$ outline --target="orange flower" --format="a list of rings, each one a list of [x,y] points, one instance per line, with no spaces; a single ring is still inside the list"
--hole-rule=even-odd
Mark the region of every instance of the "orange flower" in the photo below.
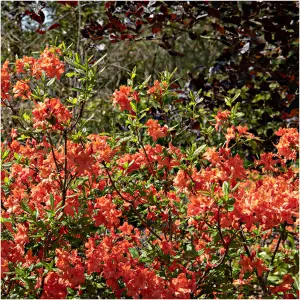
[[[121,86],[119,91],[117,90],[116,89],[114,93],[112,98],[114,105],[118,104],[119,105],[121,110],[126,110],[130,112],[132,112],[132,108],[131,107],[130,102],[134,100],[137,102],[141,101],[140,100],[137,92],[132,90],[133,89],[129,86],[123,86],[125,85]]]
[[[276,145],[279,155],[283,156],[287,160],[295,160],[296,158],[297,150],[299,147],[299,133],[297,129],[295,128],[281,128],[276,132],[275,133],[276,135],[281,137],[278,144]]]
[[[67,289],[65,285],[61,282],[61,280],[60,276],[56,273],[52,271],[50,271],[46,276],[44,281],[44,285],[43,292],[41,298],[44,299],[65,299],[67,295]]]
[[[15,93],[14,98],[21,97],[22,100],[25,100],[30,99],[31,93],[32,95],[31,90],[29,84],[29,80],[25,81],[20,80],[19,82],[18,80],[13,89],[14,95]]]
[[[252,266],[257,270],[258,276],[262,276],[263,272],[268,271],[268,269],[264,264],[262,260],[263,259],[255,258],[253,262],[252,261]]]
[[[69,110],[61,103],[59,99],[55,98],[50,98],[52,99],[47,98],[43,103],[37,103],[35,108],[32,112],[33,116],[34,116],[33,120],[35,124],[34,125],[35,128],[41,128],[45,129],[49,123],[51,124],[53,129],[62,130],[63,128],[63,124],[67,123],[71,118],[71,114]]]
[[[161,138],[167,136],[168,128],[167,124],[166,126],[165,124],[163,127],[159,125],[157,120],[149,119],[145,124],[148,128],[147,132],[152,138],[154,142],[159,138]]]
[[[168,87],[168,86],[167,82],[164,81],[160,83],[158,80],[155,80],[154,85],[148,89],[147,94],[153,95],[155,100],[160,100],[162,96],[166,91]]]
[[[219,111],[215,117],[216,122],[215,129],[218,130],[221,125],[225,123],[225,122],[228,118],[230,115],[230,111],[226,110],[224,111]]]
[[[193,280],[187,278],[186,275],[187,274],[181,273],[177,276],[177,278],[172,279],[172,286],[175,292],[174,295],[175,293],[176,298],[187,299],[185,298],[190,298],[190,294],[192,290],[193,286],[194,288]]]
[[[180,169],[177,174],[175,178],[174,179],[174,186],[178,188],[180,189],[178,190],[187,190],[191,185],[191,181],[189,177],[188,176],[185,171]]]
[[[9,100],[10,98],[9,92],[10,86],[10,75],[9,70],[10,72],[9,66],[9,62],[10,61],[6,60],[1,69],[1,97],[4,101],[5,99]]]
[[[41,53],[40,57],[33,66],[32,69],[33,77],[34,75],[36,79],[39,79],[42,73],[42,71],[44,71],[48,77],[52,78],[56,77],[59,81],[64,71],[65,73],[65,66],[63,62],[61,62],[58,56],[62,54],[60,49],[56,48],[50,48],[46,47],[46,49]]]
[[[80,257],[77,254],[77,250],[68,251],[60,249],[56,249],[57,260],[56,265],[59,270],[59,274],[64,282],[64,286],[74,288],[85,281],[85,279],[84,275],[85,269]]]
[[[242,254],[241,257],[241,259],[239,263],[242,269],[241,270],[240,277],[241,279],[246,272],[250,272],[250,274],[253,270],[251,258],[246,256]]]
[[[9,269],[8,260],[5,260],[2,256],[1,258],[1,278],[7,277],[6,276],[6,274],[4,273],[9,272]]]
[[[129,98],[131,93],[131,87],[123,86],[121,86],[119,92],[117,89],[113,94],[113,101],[114,105],[118,104],[119,105],[121,110],[126,110],[131,111],[130,100]]]
[[[28,233],[28,228],[25,226],[19,223],[20,224],[17,224],[18,231],[15,235],[14,233],[14,238],[15,244],[21,245],[22,247],[27,243],[29,242]]]
[[[26,69],[31,69],[34,64],[35,64],[36,60],[35,58],[31,57],[23,56],[23,58],[21,59],[17,59],[15,64],[16,68],[16,73],[18,74],[27,72],[26,71]]]
[[[122,234],[125,234],[130,235],[132,231],[134,228],[132,225],[130,225],[126,222],[125,221],[123,225],[119,227],[119,230],[123,231],[122,232]]]
[[[225,134],[226,142],[226,148],[228,148],[228,146],[231,140],[234,139],[235,139],[235,128],[236,127],[232,126],[228,128],[227,129],[227,134]]]
[[[263,165],[264,167],[262,168],[263,172],[268,171],[277,171],[277,168],[273,167],[280,161],[272,159],[276,156],[272,153],[262,153],[260,156],[260,160],[256,160],[255,163],[257,165]]]
[[[95,222],[95,226],[99,226],[103,224],[107,226],[107,227],[118,226],[120,222],[119,218],[122,214],[122,213],[119,209],[118,211],[116,206],[108,196],[105,196],[98,198],[94,201],[95,203],[93,207],[92,203],[89,203],[89,210],[94,213],[93,219]]]

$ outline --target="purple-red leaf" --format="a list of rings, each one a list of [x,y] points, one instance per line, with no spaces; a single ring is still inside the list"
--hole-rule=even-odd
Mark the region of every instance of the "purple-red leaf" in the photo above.
[[[181,53],[177,51],[169,50],[168,52],[171,56],[175,56],[184,57],[184,54]]]
[[[42,20],[41,16],[40,16],[35,13],[31,11],[26,10],[25,13],[25,15],[28,15],[31,19],[36,21],[40,24],[42,24]]]
[[[43,11],[41,10],[40,9],[39,14],[41,21],[40,25],[41,24],[44,23],[45,17],[45,15]]]
[[[47,32],[43,30],[42,30],[39,28],[35,31],[40,34],[44,34]]]
[[[159,24],[154,24],[154,26],[152,28],[152,33],[155,34],[161,31],[161,25]]]
[[[51,25],[48,29],[49,30],[51,30],[59,27],[60,25],[57,23],[55,23]]]

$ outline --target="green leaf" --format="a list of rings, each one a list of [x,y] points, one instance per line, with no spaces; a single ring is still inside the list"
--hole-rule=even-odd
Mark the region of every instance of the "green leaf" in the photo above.
[[[133,72],[129,73],[130,76],[132,80],[136,77],[136,66],[135,66],[132,71]]]
[[[50,204],[52,209],[54,209],[54,198],[52,192],[50,195]]]
[[[92,66],[92,68],[93,68],[98,65],[102,60],[103,62],[103,59],[108,55],[106,54],[103,56],[95,62]]]
[[[240,93],[237,94],[233,97],[231,102],[233,102],[242,94]]]
[[[198,156],[207,146],[206,144],[205,144],[201,146],[196,149],[193,154],[194,157]]]
[[[81,93],[84,93],[84,90],[81,88],[71,88],[71,90],[76,91],[77,93],[77,91]]]
[[[21,120],[23,119],[19,116],[11,115],[13,116],[9,116],[13,119]]]
[[[232,192],[233,192],[239,187],[240,183],[237,183],[231,191]]]
[[[125,137],[121,138],[118,142],[118,145],[122,145],[121,144],[128,141],[132,139],[132,136],[127,136],[129,137]]]
[[[8,148],[7,151],[6,149],[4,153],[3,153],[1,158],[3,162],[5,159],[6,159],[10,151],[9,150]]]
[[[30,116],[26,113],[23,114],[23,118],[25,121],[29,121],[30,120]]]
[[[135,104],[132,102],[130,102],[130,106],[131,105],[133,111],[136,112],[137,112],[137,108]]]
[[[129,248],[129,251],[132,257],[135,258],[139,257],[139,255],[138,251],[134,248]]]
[[[78,53],[75,53],[75,60],[78,64],[80,61],[80,59]]]
[[[47,84],[48,88],[50,86],[55,82],[56,78],[57,77],[53,77]]]
[[[22,202],[21,200],[21,204],[20,202],[22,209],[23,207],[23,210],[31,215],[32,213],[32,211],[26,202],[23,200]]]
[[[234,205],[228,205],[227,207],[227,211],[232,212],[234,209]]]
[[[229,185],[228,182],[225,181],[222,186],[222,190],[224,194],[224,199],[227,200],[228,200],[229,189]]]
[[[21,160],[21,155],[17,154],[19,153],[14,152],[14,156],[17,161],[19,162],[20,158]]]
[[[67,99],[66,98],[67,102],[68,102],[74,105],[77,103],[77,98],[71,98],[71,97]]]
[[[85,66],[80,64],[80,63],[74,61],[67,57],[64,57],[64,60],[69,64],[72,66],[73,66],[80,69],[81,70],[87,71],[86,67]]]
[[[66,73],[66,76],[70,78],[71,77],[76,76],[79,74],[75,72],[68,72],[70,73]]]
[[[150,79],[151,79],[151,75],[149,75],[146,79],[141,85],[141,88],[146,86]]]

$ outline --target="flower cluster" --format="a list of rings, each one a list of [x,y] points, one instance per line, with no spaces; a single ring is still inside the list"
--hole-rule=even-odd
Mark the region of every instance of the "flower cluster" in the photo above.
[[[56,77],[59,81],[65,70],[65,65],[60,59],[62,52],[59,48],[53,47],[46,47],[44,51],[40,54],[39,58],[25,56],[16,60],[14,70],[11,68],[9,68],[9,62],[7,61],[2,65],[1,72],[1,97],[2,101],[9,100],[11,99],[11,94],[13,94],[13,98],[20,98],[23,100],[27,100],[32,99],[31,95],[32,91],[30,87],[30,84],[33,79],[38,80],[40,79],[43,73],[50,78]],[[14,83],[12,82],[11,77],[12,72],[18,80]]]
[[[130,103],[130,102],[134,100],[137,102],[139,102],[139,98],[137,92],[132,90],[133,89],[129,86],[121,86],[119,90],[115,90],[112,97],[114,105],[118,104],[120,107],[121,111],[126,110],[131,112],[132,110]]]
[[[16,60],[16,74],[20,74],[29,72],[29,74],[37,79],[39,79],[42,74],[43,70],[49,78],[55,77],[59,80],[65,71],[65,67],[64,63],[60,61],[59,57],[62,53],[60,49],[56,48],[52,48],[46,47],[46,49],[41,53],[39,58],[37,60],[33,57],[24,56],[23,58]]]
[[[9,101],[10,97],[9,93],[10,87],[10,76],[9,61],[4,61],[6,62],[2,65],[1,72],[1,98],[4,99],[8,99]]]
[[[29,84],[29,82],[24,80],[25,81],[20,80],[19,82],[18,80],[13,89],[14,97],[15,98],[19,97],[23,100],[25,100],[30,99],[31,91]]]
[[[299,146],[299,133],[296,128],[280,128],[275,134],[280,137],[279,143],[276,145],[279,155],[283,156],[286,160],[290,160],[291,159],[295,160],[298,152]]]
[[[159,125],[157,120],[150,119],[146,122],[147,130],[148,134],[151,136],[154,142],[159,138],[161,138],[167,136],[168,131],[168,127],[169,126],[165,125],[163,127]]]
[[[160,101],[163,95],[167,90],[168,86],[168,83],[165,81],[159,82],[161,81],[155,80],[154,85],[148,89],[147,94],[151,95],[155,98],[153,99]]]
[[[43,103],[37,103],[36,108],[32,111],[34,124],[34,128],[41,128],[46,129],[49,125],[54,129],[60,130],[64,129],[63,124],[65,124],[71,119],[71,114],[69,110],[63,105],[59,99],[55,98],[50,98],[52,99],[47,98]]]
[[[219,112],[216,118],[216,131],[223,125],[224,129],[217,135],[222,137],[222,142],[208,146],[184,140],[186,132],[182,128],[184,146],[175,144],[172,136],[167,137],[173,125],[168,118],[153,119],[146,112],[150,106],[164,105],[163,101],[157,103],[167,91],[168,83],[156,81],[146,94],[143,86],[133,87],[122,86],[113,93],[113,100],[124,112],[119,119],[127,120],[128,130],[117,134],[85,133],[78,125],[82,124],[58,98],[42,96],[27,104],[35,105],[26,127],[12,129],[6,142],[1,145],[2,160],[1,185],[2,210],[1,273],[3,292],[7,298],[17,296],[24,298],[49,299],[72,298],[135,298],[176,299],[217,297],[224,298],[253,297],[260,294],[267,298],[297,298],[297,292],[294,285],[298,268],[295,258],[299,250],[294,246],[299,223],[299,181],[295,161],[298,156],[298,130],[290,128],[280,128],[275,134],[280,137],[272,152],[257,152],[256,158],[247,159],[240,146],[257,139],[246,126],[231,124],[229,116],[233,111]],[[40,80],[41,70],[49,77],[60,77],[65,67],[57,61],[60,50],[46,49],[38,60],[24,56],[16,62],[17,77],[25,74],[31,79]],[[30,99],[29,80],[17,81],[13,92],[16,98]],[[9,100],[11,71],[6,61],[2,69],[4,100]]]
[[[218,131],[221,126],[222,125],[227,121],[230,115],[230,111],[226,110],[224,111],[219,111],[215,117],[216,124],[215,127],[216,131],[217,129]]]

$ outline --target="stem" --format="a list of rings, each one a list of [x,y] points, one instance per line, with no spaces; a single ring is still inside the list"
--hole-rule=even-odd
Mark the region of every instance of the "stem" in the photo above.
[[[86,101],[87,100],[85,100],[81,102],[79,113],[75,121],[69,130],[70,133],[76,126],[79,121],[80,118],[82,117],[84,108]]]
[[[226,249],[224,254],[221,258],[214,266],[209,269],[205,270],[203,274],[198,280],[192,293],[193,294],[194,294],[197,288],[197,287],[201,282],[210,272],[210,271],[214,270],[218,268],[222,265],[225,260],[226,257],[228,253],[230,244],[233,239],[242,229],[238,230],[240,231],[235,232],[235,233],[230,240],[230,241],[225,249]],[[250,252],[249,253],[250,255]]]
[[[126,202],[131,204],[132,206],[132,208],[139,219],[144,226],[146,228],[157,238],[160,240],[162,240],[161,237],[150,228],[145,222],[142,218],[140,214],[137,210],[134,205],[134,202],[127,199],[123,196],[117,188],[112,178],[104,161],[102,163],[104,167],[112,185],[115,190],[120,197]]]
[[[60,172],[59,169],[58,163],[54,152],[53,146],[53,142],[51,138],[51,136],[47,131],[47,135],[51,146],[51,150],[52,154],[55,164],[58,174]],[[61,180],[60,183],[61,185]]]
[[[37,141],[37,140],[32,133],[28,132],[27,133],[27,129],[19,119],[13,119],[13,123],[16,120],[20,125],[26,132],[26,134],[27,134],[35,140]],[[7,107],[11,109],[12,115],[19,117],[17,112],[12,105],[7,103],[3,100],[4,101],[0,101]]]
[[[243,230],[241,230],[240,233],[240,235],[243,241],[244,248],[248,257],[252,260],[250,251],[248,247],[246,239],[244,235]],[[268,295],[268,290],[266,286],[266,283],[263,277],[260,277],[258,274],[257,269],[255,269],[255,273],[258,279],[265,294]]]
[[[265,280],[266,282],[267,280],[270,272],[270,268],[273,264],[278,250],[281,242],[283,238],[283,235],[285,231],[285,228],[287,224],[287,222],[284,222],[281,234],[279,239],[278,240],[276,247],[273,253],[269,269],[266,273],[264,278]]]
[[[221,207],[219,205],[218,210],[218,217],[217,221],[218,225],[217,228],[221,239],[223,244],[223,246],[226,250],[226,244],[224,239],[223,236],[221,229],[220,222],[220,211]]]
[[[67,175],[67,130],[65,130],[64,133],[64,177],[62,193],[62,206],[66,205],[65,204],[66,198],[66,196],[67,178],[68,180]]]
[[[142,148],[147,160],[149,166],[155,178],[158,179],[155,172],[154,171],[153,167],[150,161],[146,151],[142,142],[143,141],[139,141],[139,143]],[[138,136],[139,138],[139,135]]]

